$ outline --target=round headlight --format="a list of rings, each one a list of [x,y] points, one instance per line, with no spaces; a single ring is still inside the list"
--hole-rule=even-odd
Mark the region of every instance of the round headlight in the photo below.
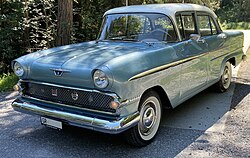
[[[18,76],[20,77],[23,76],[24,72],[24,70],[20,63],[16,62],[15,61],[14,68],[14,73]]]
[[[104,72],[100,70],[96,70],[94,73],[93,77],[95,86],[99,88],[105,88],[107,87],[109,83],[108,78]]]

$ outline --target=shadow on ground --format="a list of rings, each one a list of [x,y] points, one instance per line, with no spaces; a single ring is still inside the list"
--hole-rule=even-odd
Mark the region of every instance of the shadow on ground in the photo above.
[[[0,132],[0,157],[50,157],[153,157],[174,157],[194,142],[197,142],[204,145],[208,143],[206,140],[198,140],[199,136],[206,135],[204,131],[215,123],[228,111],[227,107],[223,108],[218,114],[215,104],[221,103],[221,97],[228,99],[226,93],[219,95],[209,89],[202,92],[186,102],[176,109],[171,112],[164,112],[164,117],[157,137],[153,143],[146,147],[142,148],[135,148],[128,145],[123,139],[123,134],[111,135],[69,126],[64,126],[64,130],[61,131],[50,129],[40,125],[39,118],[13,111],[10,105],[13,97],[6,98],[10,94],[5,94],[5,100],[0,101],[0,121],[1,125]],[[206,122],[207,116],[214,118],[210,120],[207,127],[204,126]],[[184,118],[189,122],[193,122],[191,128],[189,124],[182,123]],[[196,117],[196,113],[200,113],[201,109],[203,118]],[[178,124],[170,124],[171,121]],[[211,116],[216,114],[216,116]]]
[[[239,104],[250,92],[250,80],[248,79],[241,78],[237,78],[236,86],[232,101],[231,105],[231,109],[235,109]]]
[[[162,127],[156,140],[148,146],[144,148],[136,148],[129,145],[123,140],[123,134],[115,135],[110,135],[88,130],[70,126],[64,126],[64,130],[60,131],[40,126],[39,117],[24,114],[13,111],[10,106],[11,100],[5,100],[5,102],[0,102],[0,120],[1,125],[0,132],[0,157],[74,157],[150,157],[154,156],[159,157],[173,157],[197,139],[201,135],[203,134],[203,131],[180,129],[176,128]]]

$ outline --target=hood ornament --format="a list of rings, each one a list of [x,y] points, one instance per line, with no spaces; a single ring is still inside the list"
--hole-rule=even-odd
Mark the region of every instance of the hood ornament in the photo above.
[[[68,73],[72,71],[64,69],[56,68],[51,68],[50,71],[51,69],[54,73],[54,75],[59,77],[63,75],[63,73]]]

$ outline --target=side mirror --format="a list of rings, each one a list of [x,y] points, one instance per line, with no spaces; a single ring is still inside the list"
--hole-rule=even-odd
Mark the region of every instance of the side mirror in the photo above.
[[[197,41],[200,40],[201,36],[198,34],[190,34],[190,39],[193,40]]]
[[[191,34],[190,37],[190,39],[195,41],[199,43],[205,43],[205,40],[201,38],[202,37],[198,34]]]

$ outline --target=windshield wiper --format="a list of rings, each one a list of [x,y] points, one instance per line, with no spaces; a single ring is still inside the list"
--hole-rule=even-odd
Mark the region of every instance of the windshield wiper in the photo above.
[[[120,37],[116,37],[108,39],[111,40],[116,40],[129,41],[136,41],[137,43],[138,40],[130,38]]]
[[[112,38],[107,39],[109,40],[123,40],[123,38],[121,37],[114,37]]]
[[[138,41],[138,40],[130,38],[124,38],[121,40],[126,41]]]

